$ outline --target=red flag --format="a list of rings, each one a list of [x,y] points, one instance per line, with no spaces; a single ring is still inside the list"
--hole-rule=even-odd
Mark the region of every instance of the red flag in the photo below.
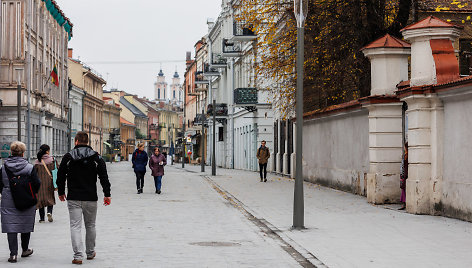
[[[51,77],[51,79],[52,83],[56,85],[57,86],[59,86],[59,82],[58,77],[56,65],[55,65],[50,75]]]

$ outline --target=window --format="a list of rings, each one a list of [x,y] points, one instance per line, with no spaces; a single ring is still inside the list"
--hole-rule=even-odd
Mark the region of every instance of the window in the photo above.
[[[173,98],[175,99],[176,98],[176,94],[174,93],[176,93],[174,89],[173,94]]]
[[[462,39],[459,41],[460,53],[459,61],[460,69],[460,74],[463,75],[470,75],[472,70],[472,39]]]
[[[219,127],[218,132],[218,141],[224,141],[224,127]]]
[[[160,89],[158,89],[158,99],[160,99]]]

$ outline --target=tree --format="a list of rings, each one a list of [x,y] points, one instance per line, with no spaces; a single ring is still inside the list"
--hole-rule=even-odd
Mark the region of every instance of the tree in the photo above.
[[[304,102],[305,112],[323,108],[369,95],[370,91],[370,64],[360,51],[362,47],[388,33],[394,36],[401,37],[400,30],[407,25],[412,7],[412,0],[310,0],[309,5],[309,12],[305,28],[305,55]],[[293,13],[293,1],[283,0],[240,0],[239,4],[235,6],[237,13],[236,19],[243,22],[258,35],[258,41],[253,44],[253,53],[254,82],[260,89],[272,91],[274,98],[274,106],[284,116],[289,116],[293,114],[296,75],[295,71],[296,45],[296,25]],[[450,4],[455,6],[468,5],[463,1],[453,0]],[[260,81],[270,79],[269,83]],[[419,1],[413,1],[415,5]]]

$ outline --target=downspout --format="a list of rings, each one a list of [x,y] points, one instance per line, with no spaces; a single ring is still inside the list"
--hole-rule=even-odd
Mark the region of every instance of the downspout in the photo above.
[[[234,161],[235,155],[235,136],[234,121],[235,105],[234,100],[235,102],[234,96],[235,84],[234,73],[235,75],[234,66],[234,59],[232,59],[231,62],[231,77],[232,89],[231,94],[232,102],[231,122],[232,136],[232,163],[231,168],[234,169],[235,167],[235,159]]]

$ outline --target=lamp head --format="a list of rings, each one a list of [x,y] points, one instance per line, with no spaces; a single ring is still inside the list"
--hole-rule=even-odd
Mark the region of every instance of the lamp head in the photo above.
[[[308,1],[310,0],[294,0],[294,9],[295,17],[297,21],[297,27],[299,28],[303,28],[305,24],[306,16],[307,18],[308,8]]]

